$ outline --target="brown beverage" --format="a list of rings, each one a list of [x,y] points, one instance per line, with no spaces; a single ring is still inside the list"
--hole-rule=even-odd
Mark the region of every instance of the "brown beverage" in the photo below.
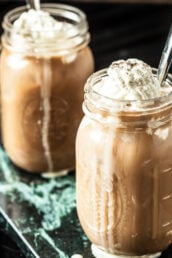
[[[3,24],[5,31],[3,38],[3,49],[1,58],[2,124],[2,133],[3,143],[6,150],[13,162],[20,167],[32,172],[50,172],[66,170],[74,168],[75,164],[75,140],[76,132],[82,116],[81,104],[83,99],[83,86],[87,78],[93,71],[93,58],[90,48],[87,46],[89,39],[88,29],[84,14],[79,10],[66,5],[49,4],[41,6],[44,11],[48,10],[57,20],[63,18],[66,22],[56,24],[56,20],[50,20],[46,13],[40,13],[40,18],[46,27],[52,21],[52,28],[47,27],[45,31],[40,31],[39,27],[27,38],[23,31],[27,29],[21,26],[23,19],[28,22],[24,16],[21,21],[13,25],[13,19],[20,16],[25,11],[25,8],[18,8],[9,13],[5,18]],[[37,19],[35,12],[31,11],[30,23]],[[73,14],[73,25],[69,26],[68,16]],[[61,26],[60,31],[52,31],[52,35],[47,34],[55,27]],[[66,29],[72,34],[66,35]],[[25,37],[23,42],[20,33]]]
[[[172,110],[171,77],[169,77],[167,81],[160,90],[159,97],[152,98],[154,90],[150,88],[142,90],[142,96],[148,94],[146,98],[138,98],[135,100],[129,97],[137,95],[130,90],[120,93],[121,99],[115,99],[120,90],[118,89],[119,77],[114,75],[115,80],[110,80],[107,69],[96,73],[89,79],[86,85],[85,90],[84,112],[86,114],[81,123],[78,131],[76,144],[77,172],[77,208],[80,221],[83,228],[88,237],[93,244],[93,252],[96,257],[109,257],[104,254],[123,255],[122,257],[136,257],[144,255],[147,257],[158,257],[161,251],[165,249],[172,241],[172,160],[171,156],[172,150],[172,127],[171,120]],[[134,62],[137,67],[137,61],[132,61],[127,61],[127,74],[131,72],[133,78],[137,78],[141,75],[139,81],[148,83],[146,77],[142,78],[141,70],[144,66],[132,73],[132,67]],[[115,95],[106,92],[114,87]],[[113,64],[121,69],[125,62],[121,64],[117,63]],[[126,79],[127,83],[122,82],[124,88],[131,81]],[[106,89],[106,84],[110,84],[110,87]],[[134,91],[138,90],[139,84],[137,80],[138,85]],[[126,74],[122,73],[124,80]]]

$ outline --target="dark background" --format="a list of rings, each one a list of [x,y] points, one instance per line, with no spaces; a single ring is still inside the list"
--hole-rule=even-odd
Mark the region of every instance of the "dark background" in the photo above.
[[[95,58],[95,70],[97,70],[108,66],[114,60],[130,58],[137,58],[141,59],[150,65],[154,67],[158,66],[161,54],[172,20],[172,4],[165,4],[162,0],[162,4],[138,4],[130,3],[132,4],[123,3],[111,3],[95,2],[91,1],[87,2],[77,1],[52,1],[50,2],[54,2],[71,4],[81,9],[86,13],[89,24],[91,36],[91,40],[90,44]],[[17,248],[16,246],[4,232],[0,228],[0,258],[17,258],[24,257]],[[21,1],[0,1],[0,21],[1,23],[5,13],[11,9],[26,3],[20,0]],[[163,258],[172,258],[172,252],[170,249],[163,253]],[[2,26],[0,31],[2,34]]]

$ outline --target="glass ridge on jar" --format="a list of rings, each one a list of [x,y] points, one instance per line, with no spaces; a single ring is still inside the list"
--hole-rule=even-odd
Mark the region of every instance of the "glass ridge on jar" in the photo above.
[[[93,254],[97,257],[106,257],[105,254],[120,255],[125,255],[121,257],[142,257],[142,255],[149,255],[145,257],[159,257],[161,251],[165,249],[172,241],[172,160],[171,156],[172,152],[172,93],[166,96],[154,99],[142,101],[122,101],[106,97],[97,92],[95,87],[103,78],[107,76],[107,70],[105,69],[92,75],[88,80],[85,86],[85,97],[83,105],[83,109],[85,114],[79,127],[76,139],[76,176],[77,210],[80,222],[86,234],[92,243]],[[165,82],[172,86],[172,77],[170,74]]]
[[[58,4],[41,4],[41,10],[49,12],[51,16],[57,20],[72,24],[75,28],[76,33],[71,35],[66,34],[65,38],[56,37],[56,41],[44,42],[36,42],[25,39],[25,45],[14,44],[11,38],[14,22],[23,12],[27,11],[27,7],[21,7],[14,9],[5,15],[3,22],[4,32],[2,38],[1,73],[1,92],[2,114],[2,138],[4,146],[9,156],[14,163],[25,170],[32,172],[56,172],[75,168],[75,137],[78,126],[83,115],[81,106],[83,99],[83,86],[88,76],[93,72],[94,66],[92,52],[88,46],[90,39],[90,35],[88,31],[88,26],[85,14],[77,8],[68,5]],[[47,29],[47,33],[52,32]]]

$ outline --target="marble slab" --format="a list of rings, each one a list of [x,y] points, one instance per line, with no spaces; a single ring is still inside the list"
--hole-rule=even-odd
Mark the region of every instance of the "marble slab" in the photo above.
[[[45,258],[49,257],[54,258],[68,258],[75,254],[82,254],[86,253],[86,258],[91,257],[90,253],[89,243],[80,226],[76,212],[75,187],[75,173],[72,172],[65,176],[48,179],[42,178],[41,176],[29,174],[14,166],[1,146],[0,147],[0,224],[10,235],[17,244],[23,251],[26,257],[38,257]]]
[[[0,226],[15,242],[27,258],[69,258],[76,254],[80,254],[84,258],[93,258],[91,251],[90,244],[81,227],[77,215],[76,208],[75,185],[75,171],[71,172],[67,175],[48,179],[38,175],[29,174],[15,166],[10,160],[3,148],[0,144]],[[172,246],[171,246],[161,254],[161,258],[172,258]]]

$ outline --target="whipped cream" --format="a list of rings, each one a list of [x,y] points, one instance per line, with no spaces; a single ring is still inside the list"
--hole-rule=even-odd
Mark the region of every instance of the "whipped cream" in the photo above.
[[[52,44],[52,46],[66,48],[71,46],[77,42],[66,40],[67,38],[77,35],[77,31],[75,26],[67,22],[59,21],[52,17],[49,13],[42,10],[35,10],[31,9],[26,12],[22,13],[18,19],[13,23],[12,33],[11,34],[11,39],[14,46],[20,48],[27,49],[29,44],[34,44],[34,48],[36,45],[38,49],[43,46]]]
[[[130,59],[126,60],[120,60],[112,63],[107,70],[107,76],[103,78],[101,82],[95,87],[96,91],[104,96],[120,100],[146,100],[155,98],[159,97],[167,92],[171,91],[171,87],[161,87],[159,82],[157,78],[153,75],[151,67],[142,61],[137,59]]]

